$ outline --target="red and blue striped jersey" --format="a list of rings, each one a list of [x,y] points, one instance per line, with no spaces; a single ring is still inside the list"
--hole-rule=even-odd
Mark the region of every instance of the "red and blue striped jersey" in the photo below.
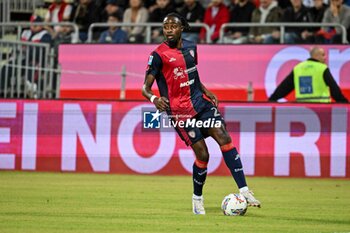
[[[168,99],[170,103],[170,110],[167,114],[185,116],[185,118],[194,117],[199,111],[200,113],[208,101],[204,99],[198,72],[196,67],[197,61],[197,48],[195,43],[183,39],[183,45],[181,49],[176,48],[172,48],[165,42],[158,46],[157,49],[152,52],[149,58],[148,65],[146,73],[154,76],[156,80],[160,94]]]

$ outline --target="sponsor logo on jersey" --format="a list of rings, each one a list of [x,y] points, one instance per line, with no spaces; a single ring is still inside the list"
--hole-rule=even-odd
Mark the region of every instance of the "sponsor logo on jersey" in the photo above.
[[[194,57],[194,50],[190,50],[189,52],[192,57]]]
[[[191,80],[189,80],[185,82],[181,83],[180,84],[180,88],[192,85],[193,84],[195,80],[193,79]]]
[[[184,70],[186,71],[184,72],[188,74],[193,72],[197,70],[196,66],[192,67],[188,69]]]
[[[176,61],[176,58],[173,57],[169,59],[169,62],[173,62]]]

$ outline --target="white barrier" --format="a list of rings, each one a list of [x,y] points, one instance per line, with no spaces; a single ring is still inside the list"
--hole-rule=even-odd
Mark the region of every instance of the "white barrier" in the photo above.
[[[55,62],[54,61],[53,51],[48,44],[41,43],[23,42],[4,41],[0,40],[0,55],[3,59],[0,65],[0,98],[57,98],[58,96],[59,78],[58,71],[54,69]]]
[[[262,23],[226,23],[221,26],[220,31],[220,38],[219,40],[222,44],[224,40],[224,33],[227,28],[242,27],[274,27],[279,28],[281,34],[280,39],[280,43],[284,45],[284,41],[285,29],[287,27],[301,27],[305,28],[316,27],[339,27],[342,32],[342,41],[343,45],[348,43],[347,38],[347,33],[346,28],[342,25],[338,23]]]

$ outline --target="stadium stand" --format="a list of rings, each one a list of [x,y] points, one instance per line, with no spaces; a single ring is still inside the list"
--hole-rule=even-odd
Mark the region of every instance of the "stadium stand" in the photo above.
[[[103,31],[111,25],[104,20],[110,10],[115,8],[122,16],[129,18],[125,21],[116,23],[113,25],[125,28],[135,27],[139,30],[127,30],[129,38],[128,43],[152,43],[152,31],[161,25],[161,16],[169,11],[178,11],[183,13],[186,18],[193,19],[191,26],[197,34],[202,29],[202,35],[207,34],[207,37],[199,42],[208,44],[217,43],[228,44],[237,43],[233,35],[241,27],[246,38],[238,42],[242,44],[254,44],[258,42],[251,39],[247,33],[247,29],[261,31],[265,28],[272,27],[279,34],[274,43],[285,44],[285,34],[288,28],[294,28],[302,25],[299,23],[281,22],[282,18],[274,24],[261,24],[261,20],[256,19],[252,20],[255,16],[246,16],[245,20],[241,22],[234,16],[235,8],[237,11],[240,2],[248,2],[243,0],[233,1],[222,1],[225,5],[231,9],[231,17],[230,22],[223,24],[220,28],[216,28],[216,35],[211,39],[210,26],[203,22],[207,19],[202,16],[193,17],[191,9],[186,9],[186,4],[193,1],[172,0],[160,1],[167,4],[164,11],[155,5],[158,1],[142,1],[145,13],[149,15],[148,20],[139,21],[131,12],[129,1],[113,0],[104,0],[100,1],[92,0],[65,0],[64,2],[72,8],[70,16],[63,20],[57,24],[46,24],[47,28],[53,27],[61,29],[57,31],[51,31],[52,40],[50,54],[55,60],[45,65],[45,69],[49,69],[59,81],[60,73],[57,59],[58,57],[58,46],[62,43],[98,43],[98,39]],[[0,3],[1,16],[0,31],[1,41],[6,43],[2,43],[1,52],[2,58],[1,67],[2,71],[13,55],[14,46],[19,45],[22,32],[30,26],[30,17],[33,13],[43,18],[49,14],[50,9],[57,0],[5,0]],[[335,42],[342,44],[348,43],[349,31],[349,26],[332,21],[327,23],[322,14],[330,7],[324,3],[320,6],[316,4],[313,8],[303,7],[307,15],[311,17],[306,23],[301,26],[312,29],[301,35],[304,39],[299,43],[333,43],[329,40],[320,40],[319,35],[326,36],[329,34],[320,34],[320,29],[329,28],[337,32],[337,39]],[[250,8],[245,14],[252,14],[252,10],[255,5],[257,14],[261,8],[260,1],[248,1]],[[215,7],[214,1],[200,1],[204,8],[210,11]],[[285,12],[289,5],[284,1],[272,1],[276,6],[281,5],[281,12]],[[40,96],[47,99],[48,95],[28,95],[24,94],[23,96]],[[57,98],[59,94],[51,94],[49,98]],[[91,2],[90,7],[85,7],[85,2]],[[243,18],[245,10],[239,10]],[[344,10],[349,8],[345,5],[348,2],[344,1]],[[89,9],[93,9],[93,13],[89,13]],[[34,69],[32,66],[27,69]],[[246,93],[246,86],[243,91]],[[59,93],[54,91],[50,90],[50,92]],[[158,23],[154,23],[151,21],[157,21]],[[10,47],[11,40],[13,43]],[[59,88],[56,84],[55,88]],[[88,15],[89,20],[86,20]]]

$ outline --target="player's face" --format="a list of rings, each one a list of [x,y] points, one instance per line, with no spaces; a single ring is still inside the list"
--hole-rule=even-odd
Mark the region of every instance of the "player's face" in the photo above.
[[[181,34],[183,29],[180,19],[179,19],[176,17],[166,17],[163,22],[163,33],[166,39],[171,47],[176,47],[181,38]]]

